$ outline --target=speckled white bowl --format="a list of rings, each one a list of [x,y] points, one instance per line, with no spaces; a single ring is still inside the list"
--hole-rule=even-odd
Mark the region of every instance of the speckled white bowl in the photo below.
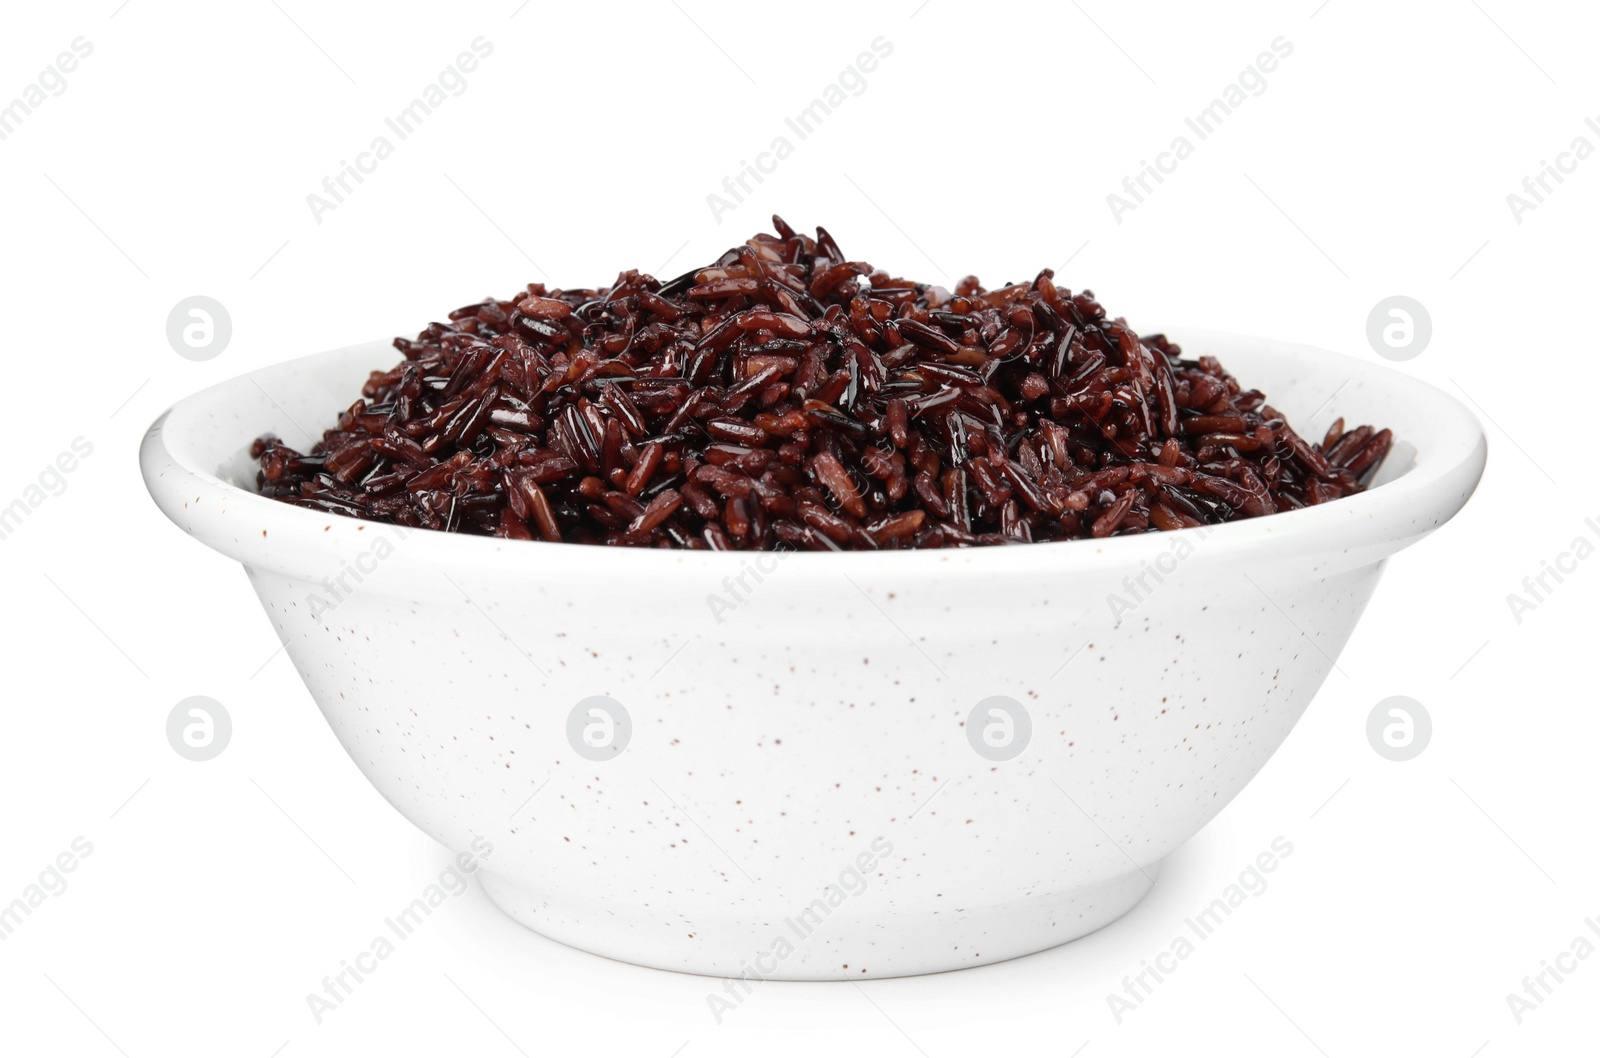
[[[305,683],[354,762],[401,813],[453,851],[482,836],[494,844],[481,876],[489,896],[521,924],[585,950],[649,966],[715,975],[817,980],[921,974],[989,963],[1052,947],[1112,922],[1144,896],[1165,858],[1229,803],[1281,743],[1326,676],[1375,587],[1385,559],[1450,519],[1474,490],[1486,458],[1477,421],[1451,397],[1394,371],[1300,346],[1175,330],[1189,355],[1213,353],[1313,437],[1337,417],[1392,426],[1400,439],[1372,490],[1335,504],[1206,530],[962,551],[770,555],[609,549],[414,532],[296,509],[254,495],[248,439],[269,429],[298,444],[350,401],[368,372],[395,359],[380,342],[269,367],[187,398],[156,421],[142,445],[142,470],[155,501],[184,531],[242,562]],[[568,734],[596,720],[597,695],[624,707],[630,733],[622,751],[598,752]],[[1003,743],[1006,719],[989,709],[1011,710],[1010,747],[979,753],[969,716]]]

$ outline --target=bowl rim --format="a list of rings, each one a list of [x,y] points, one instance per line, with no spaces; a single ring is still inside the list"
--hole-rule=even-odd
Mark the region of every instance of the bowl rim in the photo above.
[[[1424,426],[1396,439],[1415,448],[1414,461],[1391,480],[1332,503],[1211,526],[1084,540],[922,550],[815,552],[722,551],[623,547],[513,540],[406,527],[321,512],[276,501],[227,481],[210,468],[222,464],[214,450],[207,457],[193,437],[212,408],[270,392],[258,382],[269,375],[302,372],[315,363],[393,350],[387,339],[329,350],[256,368],[182,398],[154,420],[140,444],[140,463],[147,489],[167,518],[211,547],[250,566],[292,572],[305,564],[294,559],[307,550],[340,553],[372,545],[368,530],[390,530],[406,540],[386,565],[503,575],[603,565],[617,572],[653,573],[676,568],[720,577],[763,555],[782,554],[786,568],[813,573],[971,571],[984,574],[1141,567],[1187,543],[1209,560],[1226,561],[1250,551],[1254,561],[1319,555],[1391,553],[1411,544],[1455,515],[1475,490],[1486,462],[1486,434],[1475,415],[1451,395],[1429,383],[1369,361],[1294,342],[1194,328],[1165,328],[1182,343],[1220,345],[1219,356],[1241,358],[1269,354],[1324,368],[1332,366],[1357,388],[1374,384],[1396,391],[1420,410]]]

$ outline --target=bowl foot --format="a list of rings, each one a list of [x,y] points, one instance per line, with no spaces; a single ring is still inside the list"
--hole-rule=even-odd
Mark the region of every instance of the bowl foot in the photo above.
[[[485,869],[478,876],[486,894],[508,916],[545,937],[592,954],[647,967],[757,983],[763,980],[797,981],[862,980],[943,972],[1000,962],[1049,949],[1103,928],[1133,909],[1152,887],[1161,865],[1157,863],[1089,885],[1003,904],[905,913],[879,892],[873,908],[845,903],[832,912],[819,902],[811,908],[792,900],[781,904],[795,908],[789,916],[757,912],[741,916],[735,906],[716,908],[705,915],[672,907],[609,906],[554,896]],[[749,987],[736,980],[729,992],[736,1002]]]

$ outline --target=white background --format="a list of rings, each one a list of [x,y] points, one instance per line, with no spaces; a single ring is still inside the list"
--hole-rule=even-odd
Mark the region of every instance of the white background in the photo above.
[[[5,636],[0,903],[11,901],[80,834],[94,850],[0,948],[0,1052],[100,1055],[421,1053],[651,1055],[975,1054],[1540,1055],[1594,1053],[1600,957],[1589,959],[1518,1025],[1505,999],[1600,916],[1593,777],[1600,736],[1591,660],[1600,561],[1585,563],[1518,623],[1506,599],[1600,515],[1593,479],[1595,233],[1600,215],[1600,160],[1588,159],[1519,223],[1506,198],[1581,134],[1600,147],[1596,12],[1586,5],[1340,0],[1216,5],[816,3],[769,8],[695,0],[589,5],[509,1],[433,5],[103,1],[12,7],[0,36],[0,103],[13,98],[80,35],[94,50],[0,145],[5,437],[0,506],[18,497],[80,435],[94,451],[0,547]],[[703,1000],[713,981],[619,965],[554,944],[509,923],[475,890],[453,901],[320,1026],[305,1001],[447,862],[359,776],[312,705],[235,565],[188,539],[157,514],[136,474],[136,442],[163,407],[208,383],[305,353],[418,329],[457,305],[543,278],[568,286],[605,283],[628,265],[670,277],[744,239],[776,209],[798,227],[825,223],[850,254],[926,280],[1024,280],[1047,264],[1138,326],[1205,327],[1295,339],[1374,359],[1364,322],[1379,298],[1404,293],[1428,307],[1435,331],[1422,356],[1398,366],[1469,401],[1491,430],[1485,484],[1461,518],[1396,560],[1335,672],[1287,743],[1243,795],[1169,864],[1152,896],[1114,927],[1050,953],[965,973],[855,985],[767,985],[718,1026]],[[1295,847],[1269,884],[1119,1026],[1105,1001],[1279,834]],[[319,224],[305,201],[479,35],[494,49],[453,96]],[[1294,52],[1145,202],[1116,221],[1105,200],[1281,35]],[[719,222],[706,201],[880,35],[894,50],[836,112]],[[172,705],[194,693],[223,701],[235,721],[231,745],[208,764],[180,759],[163,733]],[[1380,759],[1364,735],[1372,705],[1394,693],[1421,700],[1435,721],[1432,744],[1407,764]],[[182,360],[164,337],[173,304],[196,293],[219,299],[233,317],[232,343],[213,361]]]

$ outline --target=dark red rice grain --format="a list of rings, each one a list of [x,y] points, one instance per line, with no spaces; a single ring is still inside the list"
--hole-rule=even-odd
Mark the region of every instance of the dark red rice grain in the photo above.
[[[951,291],[896,278],[844,257],[824,229],[813,241],[773,218],[778,235],[759,234],[711,264],[667,283],[627,270],[606,290],[549,290],[535,283],[514,299],[464,306],[410,340],[394,340],[405,360],[370,377],[359,399],[305,456],[268,435],[253,443],[261,494],[310,509],[417,527],[547,541],[704,549],[885,549],[966,546],[1095,537],[1213,524],[1321,503],[1361,491],[1390,448],[1391,431],[1336,423],[1319,445],[1300,438],[1255,390],[1246,390],[1210,356],[1188,361],[1162,334],[1139,338],[1121,318],[1109,319],[1090,291],[1061,291],[1047,268],[1032,281],[988,291],[969,275]]]

